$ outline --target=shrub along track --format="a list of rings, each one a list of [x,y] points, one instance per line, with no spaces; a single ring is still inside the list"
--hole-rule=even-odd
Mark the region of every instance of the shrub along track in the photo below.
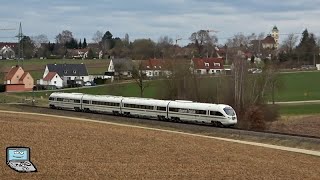
[[[58,115],[72,117],[77,117],[89,119],[127,124],[137,125],[156,128],[192,133],[235,139],[244,140],[263,143],[286,146],[290,147],[301,148],[312,150],[316,150],[320,151],[320,137],[291,134],[275,132],[263,132],[242,130],[234,128],[218,128],[206,125],[191,124],[183,123],[178,123],[146,119],[136,118],[132,118],[102,114],[94,113],[88,113],[71,111],[51,109],[46,107],[33,106],[25,105],[0,105],[0,110],[13,110],[23,112],[29,112],[47,114]]]

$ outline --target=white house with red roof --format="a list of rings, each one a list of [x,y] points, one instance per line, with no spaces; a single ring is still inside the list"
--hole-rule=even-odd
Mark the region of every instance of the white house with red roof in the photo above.
[[[166,60],[153,59],[149,59],[149,60],[142,61],[142,72],[147,75],[146,76],[150,78],[155,77],[167,76],[171,74],[171,72],[167,67]]]
[[[191,68],[194,72],[194,73],[203,75],[206,74],[219,74],[224,73],[224,63],[222,58],[193,58],[191,61]]]
[[[38,83],[39,84],[46,86],[56,86],[58,88],[62,88],[63,86],[63,80],[59,75],[58,73],[54,72],[49,72],[44,78],[39,80]]]

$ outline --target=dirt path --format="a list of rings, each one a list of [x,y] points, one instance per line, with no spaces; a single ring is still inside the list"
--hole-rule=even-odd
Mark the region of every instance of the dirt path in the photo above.
[[[0,175],[1,179],[11,178],[54,179],[159,179],[275,179],[316,179],[320,177],[320,157],[306,155],[228,142],[185,135],[154,131],[89,122],[81,122],[59,118],[7,114],[1,113],[0,118],[1,127],[0,140],[0,148],[5,151],[5,147],[17,145],[31,147],[31,160],[37,167],[39,172],[32,174],[20,174],[11,170],[4,163],[0,163]],[[4,153],[1,153],[1,160],[5,160]]]

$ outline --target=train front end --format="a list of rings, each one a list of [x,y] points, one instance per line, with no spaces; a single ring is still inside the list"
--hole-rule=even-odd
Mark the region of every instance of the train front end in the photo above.
[[[225,117],[225,120],[222,122],[221,123],[225,126],[233,126],[237,124],[237,116],[235,110],[230,106],[224,105],[226,106],[222,107],[223,113]]]

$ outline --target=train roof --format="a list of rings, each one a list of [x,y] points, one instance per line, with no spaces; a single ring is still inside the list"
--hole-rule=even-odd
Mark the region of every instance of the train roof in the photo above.
[[[147,98],[136,98],[128,97],[130,98],[125,97],[122,102],[124,103],[131,104],[143,105],[156,106],[167,106],[170,101],[166,100],[162,100]]]
[[[119,102],[124,98],[120,96],[102,95],[90,95],[86,94],[83,96],[83,100],[101,101],[104,102]]]
[[[65,98],[79,99],[85,94],[79,93],[69,93],[59,92],[55,92],[51,94],[50,97]]]
[[[219,104],[203,103],[196,102],[184,101],[183,102],[179,101],[171,101],[169,105],[169,107],[178,108],[189,109],[206,110],[211,110],[223,108],[229,105]]]

